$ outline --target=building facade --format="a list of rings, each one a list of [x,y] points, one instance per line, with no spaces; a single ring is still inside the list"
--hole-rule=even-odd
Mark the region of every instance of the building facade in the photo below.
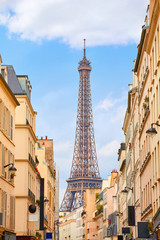
[[[53,140],[46,137],[45,139],[42,138],[37,140],[36,149],[36,154],[39,160],[38,169],[40,173],[42,178],[44,178],[44,227],[46,228],[46,232],[52,232],[53,236],[53,240],[54,239],[55,221],[54,223],[55,207],[55,179],[56,173],[54,165],[54,161],[53,144]]]
[[[1,66],[2,60],[0,55],[0,164],[0,221],[0,239],[6,239],[9,235],[11,239],[16,239],[15,232],[15,179],[14,174],[11,174],[10,167],[15,165],[15,113],[16,109],[19,105],[19,104],[9,86],[8,81],[9,76],[7,66]],[[9,165],[6,167],[4,166]]]

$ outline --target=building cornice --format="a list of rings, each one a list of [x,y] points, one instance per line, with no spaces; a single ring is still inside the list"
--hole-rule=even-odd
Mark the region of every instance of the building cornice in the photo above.
[[[15,95],[17,99],[25,99],[27,102],[30,108],[33,115],[33,117],[35,113],[36,114],[38,113],[34,111],[30,101],[27,95],[27,94],[20,95],[22,94],[20,94],[16,95],[18,94]]]
[[[151,19],[150,22],[150,24],[148,36],[148,40],[146,48],[147,53],[150,54],[151,49],[153,41],[154,36],[157,23],[160,10],[160,0],[156,0],[154,6]]]
[[[21,129],[19,128],[24,129],[28,129],[32,136],[35,142],[37,141],[37,139],[32,127],[30,125],[22,124],[17,124],[16,123],[15,128],[19,129],[17,128]]]
[[[15,147],[15,145],[13,141],[8,137],[6,133],[3,133],[5,132],[1,129],[0,128],[0,133],[2,133],[5,137],[5,139],[6,137],[8,141]]]
[[[69,220],[65,219],[68,220],[64,222],[59,224],[60,227],[67,225],[71,223],[75,223],[76,221],[76,219],[71,219]]]

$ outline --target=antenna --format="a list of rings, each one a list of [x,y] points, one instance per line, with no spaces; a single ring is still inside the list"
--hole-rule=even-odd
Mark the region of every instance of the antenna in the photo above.
[[[84,39],[84,57],[86,57],[86,52],[85,43],[86,39]]]

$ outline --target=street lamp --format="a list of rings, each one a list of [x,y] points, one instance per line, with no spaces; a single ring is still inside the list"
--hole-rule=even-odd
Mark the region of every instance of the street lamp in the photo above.
[[[132,188],[128,187],[125,187],[121,192],[125,193],[129,193],[128,192],[129,189],[130,191],[131,189],[133,194],[133,187]],[[127,190],[127,189],[128,189],[128,190]]]
[[[152,137],[156,135],[157,133],[156,129],[154,127],[153,129],[153,125],[159,126],[160,128],[160,124],[154,123],[152,123],[151,126],[151,128],[150,128],[146,131],[147,135]]]
[[[47,197],[44,197],[44,203],[49,202],[49,198],[48,200]]]
[[[119,212],[117,212],[116,215],[117,216],[123,215],[123,213]]]
[[[17,170],[14,166],[14,164],[12,163],[10,163],[4,166],[4,168],[5,168],[11,165],[13,165],[9,168],[9,172],[12,174],[16,172]]]

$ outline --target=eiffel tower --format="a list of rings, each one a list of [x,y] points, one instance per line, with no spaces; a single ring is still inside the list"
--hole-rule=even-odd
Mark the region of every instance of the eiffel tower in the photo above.
[[[79,63],[78,69],[80,78],[79,79],[79,87],[78,102],[77,117],[74,150],[72,164],[70,175],[70,177],[67,181],[67,187],[60,209],[61,212],[70,212],[77,208],[83,204],[84,194],[85,189],[90,188],[101,188],[102,182],[99,171],[96,150],[94,134],[93,118],[92,109],[91,91],[90,80],[90,73],[92,69],[90,63],[86,57],[85,40],[84,38],[84,54],[83,58]]]

